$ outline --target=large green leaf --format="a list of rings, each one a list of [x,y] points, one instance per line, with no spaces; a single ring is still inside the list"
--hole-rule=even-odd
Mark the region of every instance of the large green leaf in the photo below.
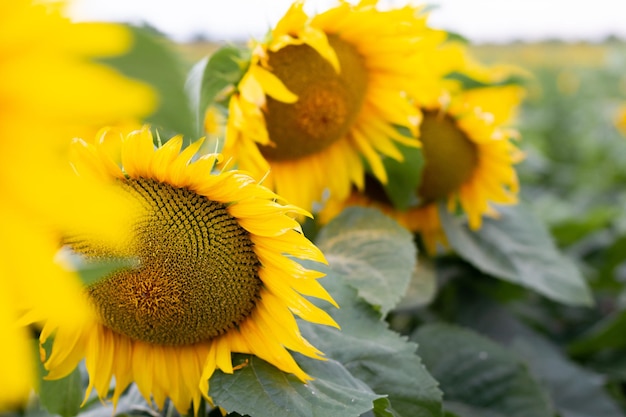
[[[412,338],[420,345],[420,354],[427,368],[439,382],[446,398],[446,405],[450,400],[454,412],[461,415],[459,408],[452,405],[459,402],[477,410],[484,410],[484,415],[501,415],[509,417],[553,417],[553,411],[540,385],[534,380],[525,364],[506,349],[472,331],[451,325],[437,324],[430,324],[419,328]]]
[[[250,52],[248,48],[241,48],[236,46],[228,45],[222,47],[210,56],[199,61],[191,70],[188,75],[185,87],[191,100],[197,132],[199,136],[203,135],[204,114],[211,104],[220,98],[221,94],[237,84],[247,68],[250,57]]]
[[[209,393],[215,403],[229,411],[234,411],[256,417],[352,417],[357,417],[371,409],[373,401],[380,397],[372,392],[364,383],[356,379],[339,363],[333,360],[322,361],[298,356],[297,360],[304,370],[316,379],[305,384],[292,375],[286,374],[264,361],[254,356],[238,354],[234,356],[234,363],[247,365],[230,375],[218,371],[211,379]]]
[[[433,266],[433,259],[425,256],[418,256],[418,264],[414,270],[409,284],[404,296],[396,307],[395,311],[410,310],[420,307],[424,307],[433,301],[437,293],[437,279],[435,270]]]
[[[472,232],[460,217],[453,216],[444,209],[440,208],[441,221],[450,245],[466,260],[485,273],[525,286],[557,301],[573,305],[591,305],[592,299],[587,283],[574,263],[559,252],[545,227],[524,205],[497,207],[500,214],[498,219],[484,218],[481,228]]]
[[[358,290],[358,295],[371,304],[378,307],[384,315],[396,305],[405,292],[416,264],[416,248],[411,234],[392,219],[375,209],[359,207],[351,207],[346,209],[336,218],[320,231],[316,243],[323,252],[334,270],[346,275],[349,283]]]
[[[462,322],[474,328],[505,346],[522,358],[529,367],[533,375],[545,385],[554,406],[562,417],[584,417],[589,416],[624,417],[624,414],[603,387],[603,377],[579,366],[567,358],[557,346],[518,320],[503,308],[482,298],[465,304],[460,314]]]
[[[134,44],[127,54],[107,59],[103,61],[115,68],[128,77],[141,80],[149,84],[156,90],[159,99],[157,110],[147,119],[154,127],[164,131],[167,135],[174,134],[184,134],[187,140],[195,140],[198,132],[194,128],[192,111],[184,87],[186,76],[184,66],[170,41],[147,28],[128,26],[134,38]]]
[[[346,281],[347,277],[329,270],[323,283],[339,304],[340,309],[320,303],[320,307],[326,309],[341,327],[341,331],[333,328],[302,322],[300,324],[303,335],[329,357],[342,363],[350,373],[364,382],[375,392],[388,397],[391,406],[378,402],[374,411],[376,416],[389,416],[382,411],[392,412],[393,417],[430,417],[441,416],[441,393],[437,387],[437,383],[424,367],[416,353],[417,346],[389,329],[386,322],[382,321],[379,313],[366,303],[358,298],[356,292]]]

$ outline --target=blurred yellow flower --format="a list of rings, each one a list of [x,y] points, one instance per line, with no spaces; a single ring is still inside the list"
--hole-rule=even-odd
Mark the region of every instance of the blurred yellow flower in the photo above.
[[[626,136],[626,105],[624,105],[618,109],[617,114],[615,120],[615,125],[622,134]]]
[[[17,407],[24,401],[34,384],[34,359],[32,347],[28,342],[27,330],[16,325],[16,319],[35,304],[45,316],[53,316],[56,322],[70,324],[80,320],[85,305],[80,296],[81,288],[78,278],[53,261],[58,248],[58,232],[67,227],[79,225],[100,231],[109,237],[122,228],[124,220],[123,210],[114,210],[122,201],[103,184],[76,177],[71,170],[66,153],[72,137],[93,130],[94,126],[125,121],[146,115],[154,106],[154,96],[149,88],[124,78],[110,68],[94,63],[91,59],[123,53],[131,42],[129,34],[120,26],[101,24],[73,24],[62,15],[62,2],[33,2],[25,0],[13,0],[0,3],[0,183],[2,202],[0,208],[1,250],[3,254],[0,264],[0,349],[0,411]],[[44,316],[31,315],[29,320],[39,320]],[[98,215],[99,221],[94,224],[93,217]]]
[[[75,142],[75,163],[79,173],[115,178],[119,192],[142,207],[134,213],[130,232],[114,244],[108,244],[92,233],[77,233],[67,236],[64,243],[76,253],[88,259],[111,259],[121,255],[138,259],[138,267],[121,269],[87,286],[87,297],[95,310],[91,318],[82,328],[59,326],[50,320],[42,330],[42,344],[57,328],[51,354],[45,363],[51,379],[64,377],[85,357],[90,380],[87,396],[94,387],[101,398],[108,396],[111,378],[115,378],[114,405],[130,382],[135,382],[146,400],[162,408],[168,396],[181,414],[187,413],[192,404],[196,413],[203,397],[207,399],[209,379],[216,369],[232,374],[231,352],[251,353],[306,382],[310,378],[293,359],[290,350],[320,360],[322,354],[301,336],[294,315],[311,322],[337,326],[331,317],[301,295],[308,295],[336,304],[317,281],[324,273],[306,269],[289,257],[325,262],[324,256],[302,233],[293,215],[309,215],[305,211],[284,202],[275,194],[239,171],[211,172],[221,155],[209,154],[193,159],[203,141],[195,142],[181,152],[182,137],[174,137],[155,151],[150,130],[144,129],[123,137],[115,132],[104,132],[96,144]],[[119,147],[107,145],[108,141],[121,142]],[[110,152],[120,148],[119,156]]]
[[[477,88],[463,91],[453,95],[447,106],[422,109],[424,117],[420,126],[420,136],[425,164],[417,194],[420,200],[420,206],[402,214],[403,220],[411,229],[420,232],[429,252],[434,253],[437,241],[441,241],[444,234],[441,228],[437,211],[437,202],[447,202],[448,211],[455,212],[459,206],[467,216],[470,228],[475,230],[480,227],[483,215],[496,216],[493,204],[512,204],[517,202],[518,182],[514,164],[521,160],[522,154],[511,141],[519,136],[515,130],[506,127],[522,97],[522,90],[518,85],[505,86]]]
[[[438,213],[438,203],[445,202],[449,211],[454,212],[460,207],[467,216],[470,228],[477,230],[481,225],[482,215],[497,215],[492,204],[512,204],[517,202],[518,183],[514,165],[523,155],[510,140],[518,137],[518,132],[507,127],[515,117],[517,108],[523,96],[523,89],[517,85],[489,86],[465,89],[460,82],[442,78],[437,95],[424,95],[414,102],[423,114],[418,133],[422,148],[424,167],[421,173],[421,183],[415,192],[417,204],[406,210],[396,210],[381,186],[374,180],[366,182],[365,192],[361,194],[355,193],[342,203],[331,202],[321,214],[321,221],[325,222],[336,215],[345,205],[362,205],[375,206],[392,216],[412,231],[419,232],[428,251],[435,254],[437,243],[447,244]],[[447,64],[439,69],[445,73],[461,73],[480,83],[495,83],[513,73],[524,74],[521,70],[510,67],[494,67],[492,71],[471,59],[459,45],[453,44],[439,51],[448,59],[443,59]]]

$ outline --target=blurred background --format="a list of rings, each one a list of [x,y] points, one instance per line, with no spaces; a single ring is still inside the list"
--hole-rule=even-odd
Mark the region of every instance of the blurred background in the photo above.
[[[432,9],[431,22],[433,26],[461,33],[474,42],[506,43],[519,40],[530,41],[557,39],[572,41],[601,41],[611,35],[625,37],[626,29],[621,16],[626,6],[615,0],[597,0],[591,3],[562,0],[543,1],[539,0],[509,0],[505,2],[497,0],[440,0],[432,2],[412,1],[416,4],[426,4]],[[227,2],[214,2],[203,0],[156,1],[152,0],[109,0],[105,2],[94,0],[78,0],[73,3],[73,15],[80,19],[97,19],[135,22],[146,22],[178,41],[188,41],[201,38],[214,41],[244,41],[251,37],[262,37],[270,26],[280,18],[291,4],[291,0],[231,0]],[[322,11],[335,4],[336,0],[307,0],[305,6],[308,11]],[[409,0],[380,0],[381,7],[395,7],[407,4]]]

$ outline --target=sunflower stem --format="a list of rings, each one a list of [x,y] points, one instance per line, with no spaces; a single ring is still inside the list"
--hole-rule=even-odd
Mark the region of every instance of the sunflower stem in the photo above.
[[[174,412],[175,408],[173,405],[174,404],[170,401],[167,402],[166,411],[164,417],[173,417]]]

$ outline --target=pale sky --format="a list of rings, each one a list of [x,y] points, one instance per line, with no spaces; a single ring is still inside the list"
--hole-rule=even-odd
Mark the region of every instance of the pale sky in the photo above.
[[[600,40],[612,33],[626,39],[626,0],[596,0],[592,1],[572,0],[432,0],[427,3],[437,6],[431,13],[429,21],[431,26],[457,32],[475,42],[505,42],[517,39],[530,40],[539,40],[547,38],[559,38],[567,40]],[[244,40],[250,37],[261,38],[265,33],[287,10],[293,0],[75,0],[70,13],[80,20],[107,20],[137,22],[146,21],[179,42],[187,40],[196,34],[202,33],[215,40],[231,41]],[[309,11],[321,11],[335,4],[336,0],[307,0],[306,6]],[[408,0],[380,0],[383,5],[405,5]]]

